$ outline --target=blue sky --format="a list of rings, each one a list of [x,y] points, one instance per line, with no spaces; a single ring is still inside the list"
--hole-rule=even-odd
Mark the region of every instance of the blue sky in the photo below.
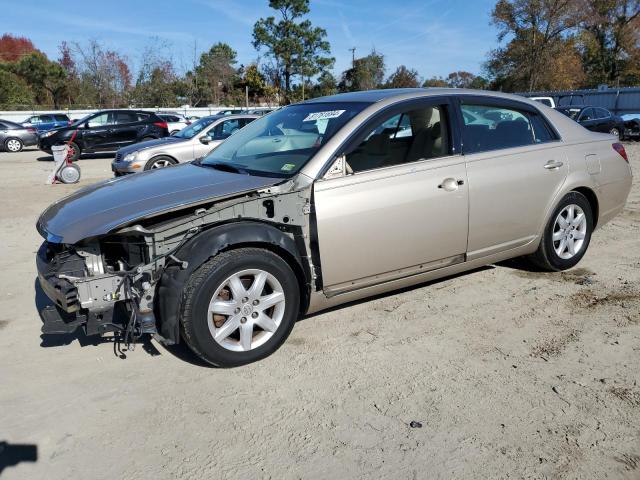
[[[180,70],[188,69],[192,62],[195,41],[198,54],[218,41],[228,42],[238,53],[239,63],[249,64],[261,55],[251,45],[253,25],[257,19],[271,14],[267,0],[179,0],[79,2],[74,0],[57,0],[53,2],[22,0],[3,0],[1,30],[31,38],[36,46],[51,58],[58,58],[58,46],[62,40],[82,43],[89,39],[94,39],[125,54],[135,68],[141,61],[140,57],[145,46],[158,45],[162,54],[172,59]],[[310,21],[326,29],[336,63],[333,73],[338,74],[350,66],[351,58],[349,48],[356,47],[356,56],[365,55],[373,48],[385,55],[388,75],[401,63],[416,69],[423,78],[447,74],[452,71],[463,70],[479,73],[487,52],[496,46],[496,31],[489,23],[489,14],[496,0],[406,0],[399,2],[376,0],[311,0]],[[153,37],[161,38],[155,43]]]

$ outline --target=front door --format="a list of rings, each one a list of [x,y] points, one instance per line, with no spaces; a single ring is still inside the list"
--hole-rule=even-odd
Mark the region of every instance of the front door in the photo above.
[[[100,150],[109,149],[111,145],[112,112],[105,112],[96,115],[88,120],[81,131],[85,149],[94,150]]]
[[[447,101],[412,102],[380,116],[352,140],[344,157],[346,175],[317,181],[314,186],[314,202],[324,291],[331,295],[423,272],[463,261],[467,244],[468,222],[468,195],[464,160],[460,154],[455,156]]]

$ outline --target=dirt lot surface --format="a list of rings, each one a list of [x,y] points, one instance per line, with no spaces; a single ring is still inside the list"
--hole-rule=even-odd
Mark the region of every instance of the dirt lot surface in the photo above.
[[[499,265],[302,319],[284,346],[273,357],[249,366],[228,370],[204,367],[184,348],[167,349],[154,342],[118,358],[111,342],[96,342],[80,335],[41,339],[36,300],[34,255],[41,241],[34,227],[38,215],[49,203],[79,187],[42,184],[52,164],[37,151],[0,155],[0,246],[0,442],[37,446],[37,460],[4,469],[2,479],[235,478],[640,478],[640,187],[637,178],[625,212],[594,234],[590,249],[578,268],[564,273],[545,274],[526,271],[511,264]],[[110,176],[108,157],[81,160],[82,186]],[[635,171],[640,173],[640,144],[626,144]],[[411,421],[420,422],[422,428],[411,428]]]

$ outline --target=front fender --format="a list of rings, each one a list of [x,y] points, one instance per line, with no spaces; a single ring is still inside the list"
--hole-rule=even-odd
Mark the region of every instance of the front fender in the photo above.
[[[180,260],[188,262],[188,266],[183,269],[176,265],[171,265],[164,270],[157,288],[155,308],[159,334],[169,343],[179,343],[179,322],[182,294],[184,286],[192,274],[205,262],[219,252],[243,246],[263,246],[283,255],[298,277],[302,287],[310,285],[310,274],[308,264],[302,261],[302,255],[307,256],[300,249],[293,238],[270,224],[256,221],[241,221],[216,226],[206,230],[192,238],[173,255]],[[301,290],[305,296],[308,292],[308,287]],[[305,297],[300,304],[305,305]]]

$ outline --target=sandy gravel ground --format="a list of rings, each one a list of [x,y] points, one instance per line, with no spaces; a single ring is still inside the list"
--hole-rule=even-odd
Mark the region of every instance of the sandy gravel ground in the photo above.
[[[118,358],[110,342],[96,343],[82,336],[41,339],[36,303],[34,254],[41,241],[33,226],[39,213],[52,201],[79,187],[42,185],[51,164],[37,151],[0,155],[0,382],[0,442],[36,445],[38,460],[8,468],[1,474],[3,479],[57,479],[342,478],[640,478],[640,186],[636,180],[625,212],[594,235],[590,249],[578,268],[563,274],[534,274],[510,264],[494,266],[300,320],[285,346],[269,359],[243,368],[223,370],[204,367],[182,347],[169,351],[154,342]],[[110,176],[108,157],[81,160],[84,185]],[[626,144],[635,171],[640,173],[640,144]],[[422,428],[410,428],[411,421],[421,422]]]

